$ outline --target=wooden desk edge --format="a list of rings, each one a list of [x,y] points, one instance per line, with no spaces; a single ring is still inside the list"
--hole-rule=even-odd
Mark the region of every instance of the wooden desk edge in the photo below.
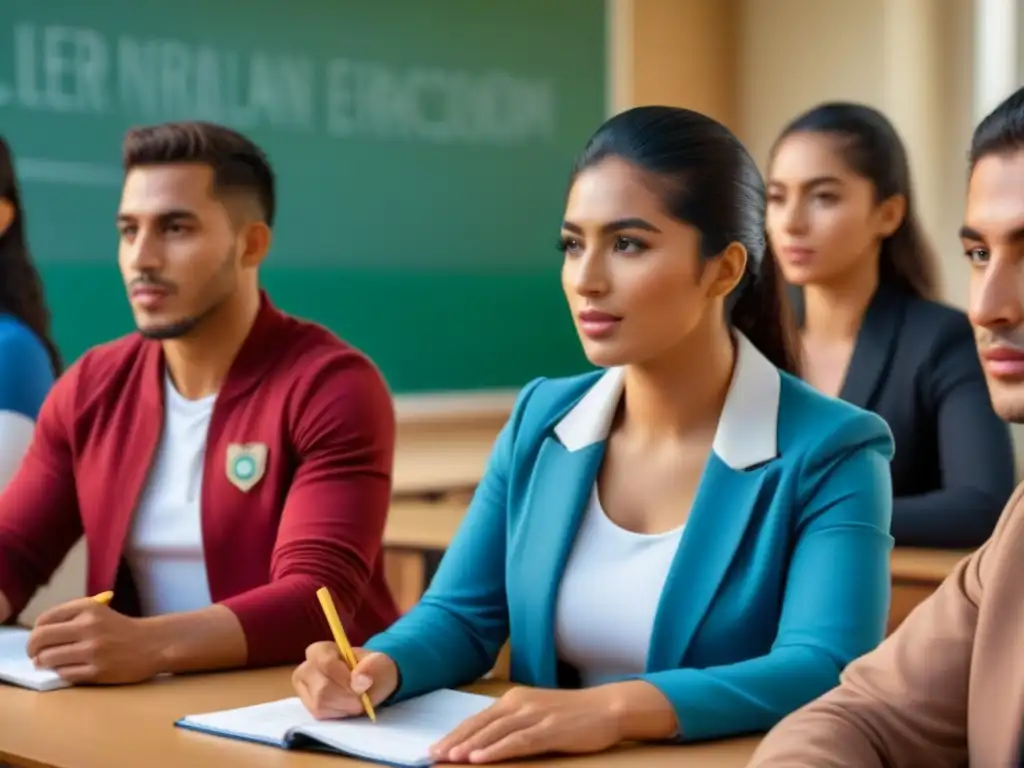
[[[56,692],[38,693],[1,685],[2,706],[9,711],[0,728],[0,759],[23,768],[136,768],[134,752],[151,748],[154,768],[187,765],[197,768],[218,768],[222,765],[275,766],[328,766],[321,756],[306,750],[289,751],[175,728],[174,722],[187,713],[208,712],[254,704],[292,695],[290,683],[291,666],[165,678],[136,686],[74,688]],[[744,768],[761,738],[760,734],[725,740],[684,745],[627,745],[602,753],[579,757],[545,756],[530,764],[553,766],[662,766],[675,765],[689,758],[705,768]],[[489,696],[498,696],[510,687],[507,682],[482,680],[464,689]],[[369,765],[351,758],[330,756],[338,766]],[[110,733],[101,732],[105,724],[110,725]]]
[[[893,581],[908,583],[937,584],[942,582],[955,568],[960,561],[971,554],[974,550],[936,550],[920,548],[895,547],[891,556],[891,571]]]

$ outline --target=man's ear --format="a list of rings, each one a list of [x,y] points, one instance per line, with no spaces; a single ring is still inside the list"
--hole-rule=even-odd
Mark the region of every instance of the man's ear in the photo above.
[[[256,268],[262,263],[270,248],[272,240],[272,231],[266,223],[261,221],[251,221],[245,225],[241,234],[242,238],[242,265],[248,268]]]
[[[0,237],[7,231],[14,221],[16,214],[14,204],[8,198],[0,197]]]
[[[736,288],[744,276],[746,268],[747,254],[746,248],[738,242],[732,242],[723,251],[707,265],[712,268],[706,270],[710,279],[708,287],[708,298],[715,298],[727,296]]]

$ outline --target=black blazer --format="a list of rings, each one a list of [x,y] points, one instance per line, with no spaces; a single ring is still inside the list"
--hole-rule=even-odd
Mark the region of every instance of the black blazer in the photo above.
[[[891,465],[894,499],[892,534],[897,545],[942,548],[975,548],[988,538],[1015,485],[1015,459],[1009,426],[994,413],[975,345],[973,330],[964,312],[884,286],[875,293],[863,320],[839,398],[877,413],[887,421],[894,436],[895,454]],[[797,295],[798,317],[802,315],[802,302]]]

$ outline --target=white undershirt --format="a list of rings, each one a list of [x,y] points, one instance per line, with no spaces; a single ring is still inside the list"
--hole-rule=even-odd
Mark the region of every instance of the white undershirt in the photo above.
[[[204,557],[201,520],[201,492],[207,433],[216,395],[192,401],[183,398],[168,377],[165,381],[165,415],[161,440],[134,518],[126,549],[126,554],[139,595],[143,616],[149,616],[194,610],[209,606],[211,602]]]
[[[35,424],[33,420],[20,413],[6,410],[0,412],[0,491],[13,478],[30,446],[33,435]]]
[[[558,594],[555,621],[556,647],[559,658],[576,668],[585,687],[598,685],[645,671],[653,627],[664,584],[682,534],[683,526],[663,534],[647,535],[625,530],[610,520],[601,506],[595,486],[564,571]]]

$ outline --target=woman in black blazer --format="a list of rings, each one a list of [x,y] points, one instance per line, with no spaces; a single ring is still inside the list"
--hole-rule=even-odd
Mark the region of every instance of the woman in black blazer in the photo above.
[[[804,379],[820,390],[876,412],[888,421],[897,445],[891,469],[895,499],[891,531],[898,545],[943,548],[972,548],[981,544],[990,534],[1016,480],[1009,427],[993,412],[969,321],[963,313],[940,303],[936,261],[916,219],[906,152],[892,124],[876,110],[858,104],[830,103],[814,108],[787,125],[771,153],[767,229],[784,275],[793,288],[801,330]]]

